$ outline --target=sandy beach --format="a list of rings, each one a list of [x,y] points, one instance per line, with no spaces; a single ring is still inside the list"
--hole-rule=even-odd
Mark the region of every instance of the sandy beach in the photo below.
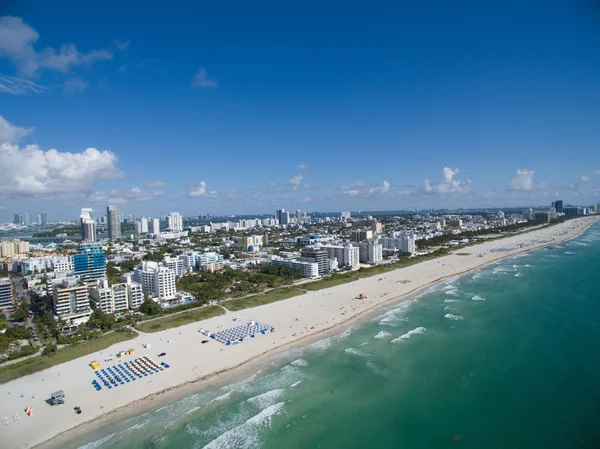
[[[492,262],[529,250],[558,243],[575,237],[600,218],[595,215],[499,240],[487,242],[456,251],[463,255],[453,254],[376,276],[251,309],[228,313],[222,316],[153,334],[143,334],[132,340],[0,386],[0,419],[8,422],[0,427],[0,442],[3,449],[30,447],[57,447],[77,434],[84,433],[94,426],[141,412],[202,388],[207,382],[231,374],[234,370],[248,368],[250,362],[333,332],[379,307],[412,295],[434,283],[477,269]],[[170,364],[168,369],[109,390],[102,384],[102,391],[96,391],[91,383],[96,377],[89,364],[96,359],[104,369],[145,355]],[[200,342],[206,338],[198,329],[217,331],[236,326],[254,320],[272,325],[276,331],[236,345],[227,346],[212,340],[207,345]],[[53,407],[45,403],[53,391],[65,390],[65,405]],[[117,361],[115,353],[135,347],[135,353]],[[30,418],[24,411],[26,407],[32,407],[36,414]],[[77,415],[72,408],[79,405],[84,413]],[[116,359],[111,362],[103,361],[111,355]],[[356,299],[363,292],[368,299]],[[144,349],[143,344],[150,344],[152,349]],[[234,322],[233,317],[239,317],[240,322]],[[162,352],[167,354],[163,357],[157,357]]]

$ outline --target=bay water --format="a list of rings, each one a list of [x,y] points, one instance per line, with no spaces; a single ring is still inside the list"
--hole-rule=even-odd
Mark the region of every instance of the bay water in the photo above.
[[[596,223],[577,239],[496,262],[480,270],[437,285],[419,295],[386,308],[334,336],[268,359],[256,374],[232,383],[209,388],[158,409],[97,430],[67,444],[66,448],[223,448],[395,448],[565,448],[600,447],[600,223]]]

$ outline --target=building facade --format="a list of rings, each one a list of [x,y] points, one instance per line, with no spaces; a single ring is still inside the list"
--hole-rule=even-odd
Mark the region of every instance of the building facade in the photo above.
[[[92,313],[89,296],[88,287],[80,282],[74,277],[66,277],[51,280],[47,285],[49,302],[53,312],[57,316],[63,319],[68,325],[75,326],[87,322]]]
[[[345,266],[349,266],[353,268],[358,267],[360,261],[359,248],[348,245],[324,245],[320,247],[327,252],[329,259],[337,259],[339,267]]]
[[[383,245],[372,241],[368,241],[359,244],[359,252],[360,262],[372,264],[380,263],[383,259]]]
[[[301,249],[301,260],[307,262],[317,263],[318,267],[318,274],[321,276],[330,271],[330,264],[327,251],[317,247],[309,246]]]
[[[83,242],[96,242],[96,224],[93,215],[92,209],[88,208],[82,208],[80,214],[81,234],[81,238]]]
[[[171,212],[168,216],[168,226],[171,231],[176,232],[182,232],[183,230],[183,219],[182,215],[177,212]]]
[[[14,310],[14,305],[13,290],[12,283],[10,278],[0,278],[0,312],[8,312]]]
[[[291,269],[298,270],[302,273],[302,276],[306,278],[315,279],[319,277],[319,268],[318,263],[308,262],[292,259],[285,259],[277,257],[273,257],[271,261],[271,265],[276,266],[283,267],[287,267]]]
[[[78,253],[73,256],[73,266],[75,275],[80,277],[84,281],[106,277],[106,256],[102,248],[102,245],[98,243],[85,243],[81,245]]]
[[[107,215],[108,237],[111,240],[116,240],[121,238],[121,215],[117,207],[113,205],[109,205],[107,208]]]

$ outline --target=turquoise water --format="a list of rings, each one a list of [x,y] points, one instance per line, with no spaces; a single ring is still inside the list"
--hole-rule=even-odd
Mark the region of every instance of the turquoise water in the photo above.
[[[600,225],[595,225],[575,240],[496,263],[474,273],[441,284],[412,299],[380,311],[364,323],[304,348],[274,357],[254,376],[232,384],[208,389],[160,409],[102,429],[66,447],[105,448],[451,448],[572,448],[600,447]]]

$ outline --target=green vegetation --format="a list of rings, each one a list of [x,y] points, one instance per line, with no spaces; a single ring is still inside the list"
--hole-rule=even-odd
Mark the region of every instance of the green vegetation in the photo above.
[[[33,358],[0,368],[0,385],[10,381],[51,367],[92,353],[106,348],[114,344],[135,338],[139,334],[130,330],[119,332],[112,332],[95,339],[75,344],[62,349],[56,349],[56,346],[51,345],[46,348],[42,356]]]
[[[455,255],[460,256],[467,256],[471,255],[471,253],[463,252],[457,252],[459,253],[454,253]]]
[[[34,234],[34,237],[54,237],[61,234],[65,234],[69,236],[76,236],[81,234],[81,227],[77,225],[73,226],[62,226],[54,229],[50,231],[39,232]]]
[[[217,273],[205,272],[184,276],[177,281],[178,290],[188,292],[195,296],[202,305],[211,300],[219,300],[232,297],[237,297],[255,293],[260,293],[267,288],[277,288],[292,284],[294,280],[301,278],[301,273],[297,270],[291,270],[286,267],[276,267],[265,264],[260,264],[247,271],[227,269]]]
[[[12,313],[11,318],[12,320],[19,321],[23,321],[28,317],[29,311],[29,304],[24,301],[20,301],[16,306],[16,310]]]
[[[148,293],[145,293],[144,296],[145,297],[144,302],[140,305],[139,310],[140,312],[150,316],[160,315],[162,312],[162,308],[159,304],[154,301],[149,297]]]
[[[248,308],[254,307],[305,294],[306,292],[296,288],[284,288],[282,289],[277,289],[264,293],[229,301],[223,303],[223,306],[232,311],[236,311]]]
[[[198,308],[188,311],[176,314],[169,315],[149,321],[137,324],[136,327],[140,331],[149,333],[161,331],[166,329],[178,327],[184,325],[198,321],[203,320],[224,314],[225,312],[220,306],[209,306],[208,307]]]

